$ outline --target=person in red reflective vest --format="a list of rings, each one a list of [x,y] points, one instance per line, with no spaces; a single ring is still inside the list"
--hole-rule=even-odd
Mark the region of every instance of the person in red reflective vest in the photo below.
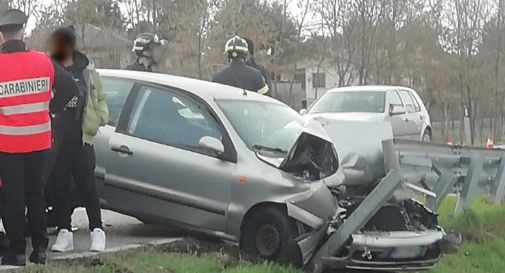
[[[33,251],[28,259],[33,263],[42,264],[46,263],[46,251],[48,243],[46,232],[46,210],[42,174],[47,151],[51,150],[51,126],[50,107],[53,113],[62,111],[67,103],[78,91],[72,76],[43,53],[26,49],[23,39],[24,34],[23,30],[28,18],[21,10],[12,9],[7,11],[0,16],[0,66],[3,70],[0,74],[0,172],[4,184],[5,204],[4,224],[9,242],[9,248],[2,261],[2,265],[26,266],[26,241],[24,235],[27,218],[28,227],[32,240]],[[25,217],[25,206],[28,210]]]

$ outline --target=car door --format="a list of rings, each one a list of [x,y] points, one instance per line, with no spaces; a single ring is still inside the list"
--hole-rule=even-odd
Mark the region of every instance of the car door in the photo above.
[[[393,134],[395,138],[409,138],[410,130],[409,132],[407,114],[406,112],[404,113],[390,114],[391,126],[392,126]],[[393,90],[388,92],[388,110],[392,107],[405,107],[401,99],[399,94],[397,90]]]
[[[407,112],[404,116],[406,129],[408,134],[408,138],[419,140],[421,136],[422,126],[422,121],[418,113],[417,113],[415,104],[409,91],[401,89],[398,91]]]
[[[127,97],[134,85],[134,81],[135,80],[115,77],[102,76],[102,85],[107,97],[107,103],[109,114],[109,120],[107,125],[100,128],[98,133],[94,140],[94,144],[96,152],[96,176],[102,181],[105,175],[105,170],[107,158],[107,152],[109,144],[109,140],[115,130],[115,127],[119,118],[120,113],[125,103]],[[99,189],[100,189],[102,185],[98,183]]]
[[[106,183],[129,193],[131,200],[122,200],[123,211],[171,222],[180,223],[215,231],[223,231],[225,227],[225,219],[231,197],[231,183],[235,170],[235,163],[221,159],[199,147],[199,141],[202,137],[207,136],[223,140],[228,135],[206,104],[183,91],[167,87],[162,87],[145,84],[137,86],[128,100],[115,132],[110,140],[110,149],[106,173]],[[225,151],[233,148],[225,146]]]

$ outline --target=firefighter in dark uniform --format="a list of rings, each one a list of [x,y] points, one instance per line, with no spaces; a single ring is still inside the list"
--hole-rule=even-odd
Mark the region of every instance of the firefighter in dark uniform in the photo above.
[[[137,56],[136,62],[126,67],[126,70],[152,72],[152,65],[156,64],[160,61],[161,55],[161,47],[162,43],[156,34],[148,33],[145,33],[138,35],[134,43],[132,50]]]
[[[33,251],[28,259],[32,262],[38,264],[44,264],[46,260],[46,251],[48,243],[46,232],[46,210],[42,174],[47,153],[51,148],[51,127],[50,108],[55,112],[62,111],[67,103],[77,92],[77,87],[71,76],[63,68],[51,61],[49,57],[43,53],[26,49],[23,39],[24,33],[23,29],[28,18],[21,10],[13,9],[7,11],[0,16],[0,66],[2,70],[0,74],[0,172],[2,177],[5,202],[5,211],[4,224],[9,242],[9,247],[6,255],[2,260],[2,265],[26,266],[26,242],[24,234],[27,220],[29,232],[31,236]],[[25,216],[25,206],[28,210]]]
[[[262,74],[264,78],[269,89],[270,90],[272,90],[272,80],[271,73],[260,63],[256,60],[255,55],[255,47],[254,43],[251,39],[247,38],[244,38],[246,41],[248,45],[249,55],[249,57],[246,62],[247,65],[261,71]]]
[[[246,90],[257,92],[261,94],[268,94],[269,89],[261,72],[256,69],[251,67],[246,64],[246,59],[248,55],[248,44],[244,39],[238,36],[235,36],[226,43],[225,50],[231,63],[228,66],[213,76],[213,82],[236,87]]]

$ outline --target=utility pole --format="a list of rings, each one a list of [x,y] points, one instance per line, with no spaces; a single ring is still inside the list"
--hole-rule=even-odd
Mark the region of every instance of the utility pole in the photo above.
[[[495,111],[496,111],[494,119],[495,119],[493,131],[494,135],[498,140],[501,139],[501,129],[503,121],[502,118],[503,116],[502,111],[503,109],[501,96],[499,88],[500,88],[500,68],[501,64],[502,44],[503,37],[502,28],[503,4],[504,0],[499,0],[498,8],[497,25],[497,46],[495,68],[494,90],[495,100]]]

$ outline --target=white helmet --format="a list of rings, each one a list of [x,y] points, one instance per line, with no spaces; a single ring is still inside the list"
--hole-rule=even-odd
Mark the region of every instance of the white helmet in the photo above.
[[[246,40],[238,36],[235,36],[227,41],[225,48],[225,53],[231,53],[233,57],[237,57],[239,53],[243,53],[247,54],[249,52],[248,47]]]

